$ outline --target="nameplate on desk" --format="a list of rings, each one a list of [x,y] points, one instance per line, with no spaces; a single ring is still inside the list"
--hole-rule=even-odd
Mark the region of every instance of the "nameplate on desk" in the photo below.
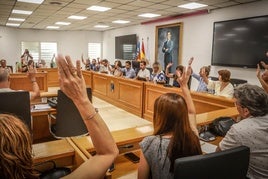
[[[37,104],[33,106],[33,110],[42,110],[51,109],[51,107],[47,104]]]

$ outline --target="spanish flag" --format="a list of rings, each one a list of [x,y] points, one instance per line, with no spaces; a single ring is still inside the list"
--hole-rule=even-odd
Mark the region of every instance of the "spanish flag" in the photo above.
[[[145,60],[145,51],[143,38],[142,37],[142,41],[140,55],[140,60]]]

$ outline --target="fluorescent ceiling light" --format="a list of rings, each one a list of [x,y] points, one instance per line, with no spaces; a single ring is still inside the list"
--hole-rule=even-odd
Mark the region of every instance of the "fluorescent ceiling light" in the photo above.
[[[70,25],[72,23],[68,22],[57,22],[54,24],[59,25]]]
[[[178,7],[182,8],[191,9],[195,9],[208,6],[209,5],[194,2],[193,3],[189,3],[178,6]]]
[[[20,2],[32,3],[36,4],[40,4],[45,0],[17,0]]]
[[[50,29],[59,29],[59,26],[48,26],[45,28]]]
[[[23,14],[28,15],[32,14],[32,11],[18,10],[14,10],[16,9],[12,10],[12,13],[17,14]]]
[[[14,21],[18,21],[22,22],[26,20],[25,19],[19,18],[10,18],[7,20]]]
[[[73,15],[68,17],[69,19],[82,20],[88,18],[84,16],[77,16]]]
[[[20,26],[20,24],[14,23],[6,23],[6,26],[11,26],[16,27]]]
[[[149,13],[143,13],[145,14],[141,14],[137,16],[150,18],[161,16],[162,15]]]
[[[106,25],[104,25],[98,24],[100,25],[96,25],[93,27],[98,28],[108,28],[110,26]]]
[[[103,12],[111,9],[112,8],[107,7],[97,6],[89,6],[91,7],[87,8],[87,10],[90,10]]]
[[[112,23],[116,23],[123,24],[129,23],[131,21],[119,20],[114,20],[116,21],[112,21]]]

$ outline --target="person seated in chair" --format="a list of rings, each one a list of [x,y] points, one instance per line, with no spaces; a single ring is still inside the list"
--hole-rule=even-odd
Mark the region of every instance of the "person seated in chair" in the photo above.
[[[0,69],[5,69],[10,73],[8,74],[12,73],[12,69],[6,65],[6,60],[5,59],[1,59],[0,64]]]
[[[39,97],[40,97],[40,90],[38,84],[36,80],[36,70],[33,66],[29,66],[28,69],[28,74],[27,74],[29,79],[32,83],[32,91],[30,91],[30,100],[33,100]],[[10,89],[10,81],[9,72],[5,69],[0,69],[0,92],[7,92],[12,91],[14,90]]]
[[[141,61],[140,64],[140,69],[137,75],[136,79],[145,81],[149,81],[150,79],[150,72],[147,68],[146,70],[146,63],[145,61]]]
[[[112,74],[117,77],[121,77],[123,74],[121,70],[122,66],[122,64],[120,60],[116,60],[114,63],[114,67],[113,68],[109,68],[109,69],[111,73]]]
[[[183,70],[185,68],[181,65],[178,65],[176,68],[176,69],[175,73],[171,73],[169,72],[169,68],[174,64],[172,63],[168,63],[168,65],[167,65],[165,73],[167,78],[171,81],[168,83],[173,85],[172,86],[176,87],[180,87],[180,85],[177,81],[177,79],[183,74]]]
[[[132,79],[136,77],[136,75],[135,71],[131,66],[131,62],[130,61],[126,61],[125,64],[125,68],[122,68],[121,70],[123,74],[123,75],[125,78],[129,78]]]
[[[231,127],[223,139],[220,143],[216,151],[224,150],[232,148],[243,145],[250,148],[250,156],[248,172],[248,177],[253,179],[258,178],[268,178],[268,114],[268,94],[260,87],[256,85],[242,84],[235,88],[234,93],[235,103],[240,116],[242,119],[241,121],[231,126]]]
[[[109,68],[111,68],[109,63],[107,59],[103,59],[100,63],[101,63],[99,68],[99,72],[101,73],[105,73],[108,74],[109,72]]]
[[[156,61],[153,65],[153,71],[151,75],[150,80],[154,82],[159,83],[165,84],[166,83],[166,79],[165,74],[161,69],[160,71],[160,64],[157,62]]]
[[[76,68],[72,63],[70,56],[63,57],[62,55],[58,55],[56,59],[59,72],[60,88],[74,103],[82,117],[87,128],[90,132],[90,136],[96,151],[96,154],[86,161],[70,174],[63,177],[64,179],[83,178],[104,178],[105,174],[116,158],[119,152],[114,140],[107,126],[88,98],[86,90],[86,85],[82,74],[80,61],[76,61]],[[0,154],[1,158],[0,163],[0,178],[38,178],[33,172],[32,150],[31,141],[31,136],[24,123],[16,117],[5,114],[0,114],[0,123],[1,149]]]
[[[162,95],[155,100],[153,121],[154,131],[152,136],[145,137],[140,144],[141,149],[140,162],[138,169],[138,179],[157,178],[173,178],[174,174],[174,163],[177,158],[202,154],[200,143],[199,141],[195,115],[196,113],[195,107],[188,87],[188,81],[191,74],[191,67],[189,66],[186,72],[182,74],[182,76],[177,79],[180,84],[182,91],[182,96],[176,93],[167,93]]]

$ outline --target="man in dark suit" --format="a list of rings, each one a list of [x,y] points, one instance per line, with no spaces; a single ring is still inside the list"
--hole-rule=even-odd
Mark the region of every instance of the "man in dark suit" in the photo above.
[[[171,39],[171,33],[169,30],[167,33],[167,39],[164,43],[162,50],[162,51],[164,54],[164,68],[165,70],[168,64],[173,62],[172,59],[172,53],[174,45],[172,40]]]

